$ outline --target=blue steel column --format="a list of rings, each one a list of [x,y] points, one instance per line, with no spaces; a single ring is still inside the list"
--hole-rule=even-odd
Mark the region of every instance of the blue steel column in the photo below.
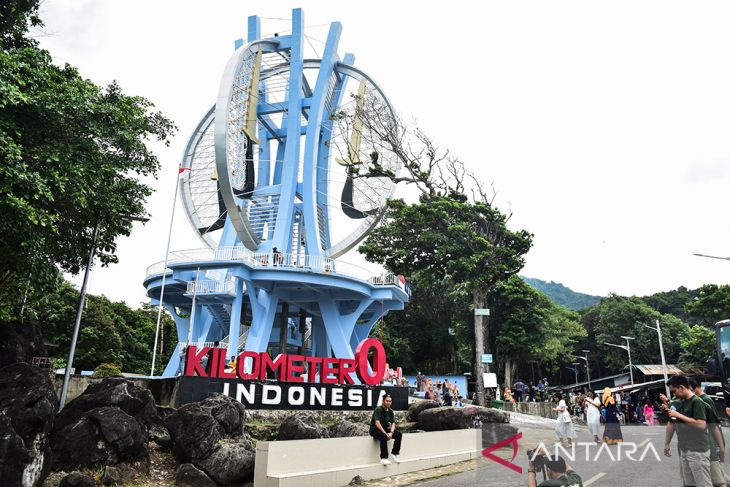
[[[336,63],[339,59],[337,51],[342,30],[342,25],[338,22],[333,22],[330,28],[317,79],[314,93],[312,97],[305,142],[302,191],[304,226],[305,234],[307,243],[312,242],[316,245],[308,245],[307,254],[319,256],[323,254],[317,219],[317,166],[320,132],[324,114],[325,103]]]
[[[238,342],[240,334],[240,318],[244,296],[243,291],[243,280],[235,277],[235,297],[231,309],[231,315],[228,334],[229,339],[228,344],[228,358],[234,357],[237,353],[238,349]]]
[[[329,192],[329,164],[330,148],[329,143],[332,135],[334,122],[331,117],[332,113],[324,114],[321,125],[321,135],[319,138],[319,146],[316,159],[316,201],[315,212],[320,207],[324,222],[325,234],[323,239],[326,247],[331,245],[329,222],[328,196]],[[331,106],[334,111],[340,105],[347,81],[348,76],[339,76],[337,81],[334,87]],[[343,60],[344,64],[350,65],[354,64],[355,56],[351,53],[346,53]],[[321,249],[320,240],[315,243],[317,247]],[[319,218],[316,214],[314,218]]]
[[[271,293],[261,289],[256,292],[251,282],[246,282],[247,288],[252,310],[252,323],[246,343],[245,350],[248,351],[261,352],[265,351],[268,345],[279,300],[276,288]]]
[[[289,88],[288,93],[288,115],[286,123],[286,144],[282,169],[281,193],[277,215],[272,245],[276,247],[283,252],[287,252],[291,246],[291,233],[300,156],[301,116],[303,77],[303,54],[302,50],[303,36],[303,14],[301,9],[293,9],[292,14],[292,28],[290,54]]]
[[[318,316],[312,316],[312,356],[323,357],[330,357],[332,356],[330,344],[322,317]]]

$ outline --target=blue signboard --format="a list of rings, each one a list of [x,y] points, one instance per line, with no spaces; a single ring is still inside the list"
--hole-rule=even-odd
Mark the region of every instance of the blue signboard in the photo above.
[[[481,362],[486,364],[493,363],[493,355],[491,354],[482,354],[481,357]]]

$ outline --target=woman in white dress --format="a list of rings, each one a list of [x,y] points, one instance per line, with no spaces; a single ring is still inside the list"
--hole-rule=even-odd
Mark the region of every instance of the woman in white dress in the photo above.
[[[556,408],[553,408],[553,411],[558,413],[555,431],[562,445],[568,446],[568,447],[572,445],[572,439],[577,436],[574,430],[572,420],[565,401],[560,394],[555,394],[556,399],[558,400],[558,404]]]
[[[599,399],[595,395],[593,391],[588,391],[585,402],[586,406],[586,420],[588,428],[593,437],[594,441],[598,444],[602,443],[599,438],[600,432],[600,419],[601,415],[600,408],[601,404]]]

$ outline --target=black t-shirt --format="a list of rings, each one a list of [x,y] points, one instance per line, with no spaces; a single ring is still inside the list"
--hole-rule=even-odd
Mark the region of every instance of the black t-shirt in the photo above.
[[[378,431],[379,431],[375,424],[375,420],[380,421],[381,426],[387,433],[390,429],[391,425],[395,423],[395,417],[394,413],[392,409],[385,410],[382,406],[378,406],[374,411],[371,419],[369,432],[371,435]]]
[[[681,452],[688,451],[704,452],[710,450],[710,444],[706,427],[701,429],[689,424],[684,423],[678,419],[676,428],[678,439],[678,447]],[[691,418],[696,419],[707,420],[707,407],[705,403],[699,396],[694,395],[688,399],[680,401],[677,409],[680,413]]]

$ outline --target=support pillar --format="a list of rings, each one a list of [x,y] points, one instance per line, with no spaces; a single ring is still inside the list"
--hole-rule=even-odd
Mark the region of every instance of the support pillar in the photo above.
[[[237,355],[239,346],[238,341],[241,333],[240,328],[240,318],[244,299],[243,288],[243,281],[240,279],[236,279],[235,290],[236,296],[232,305],[231,312],[228,335],[228,348],[227,355],[229,360]]]

